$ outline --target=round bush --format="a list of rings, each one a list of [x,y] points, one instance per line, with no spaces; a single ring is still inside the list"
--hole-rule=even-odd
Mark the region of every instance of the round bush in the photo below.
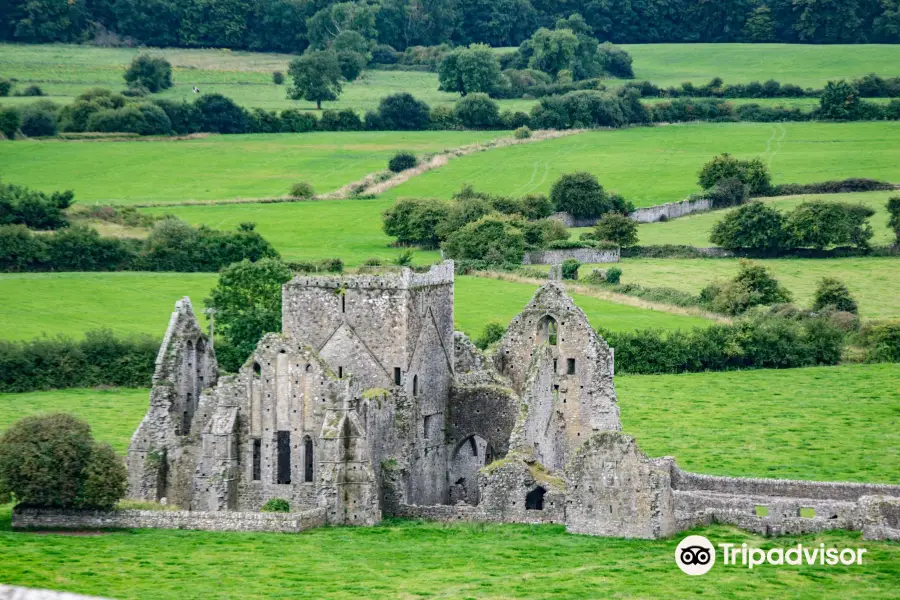
[[[290,506],[287,500],[275,498],[268,501],[261,507],[261,512],[275,512],[286,513],[290,512]]]
[[[471,129],[489,129],[498,126],[501,122],[498,104],[485,93],[475,93],[466,96],[459,100],[454,107],[454,113],[459,122],[465,127]]]
[[[514,137],[517,139],[527,139],[531,137],[532,133],[530,129],[526,126],[518,127],[514,132]]]
[[[313,188],[308,182],[299,182],[292,185],[289,195],[295,198],[302,199],[310,199],[314,197],[315,193]]]
[[[607,194],[594,175],[586,172],[578,172],[564,175],[553,184],[550,195],[557,211],[567,212],[577,217],[587,217],[596,216],[608,211],[610,207]]]
[[[562,262],[561,267],[561,271],[562,279],[571,280],[578,280],[578,270],[581,264],[577,259],[569,258]]]
[[[88,424],[68,414],[51,414],[22,418],[0,437],[0,495],[12,494],[16,501],[27,506],[62,508],[111,508],[124,495],[127,475],[123,463],[108,446],[95,444]]]
[[[426,103],[417,99],[410,94],[405,92],[388,96],[381,99],[377,113],[378,129],[391,130],[426,130],[431,124],[430,108]]]
[[[280,71],[274,71],[273,74],[273,83],[276,85],[282,85],[284,82],[284,74]]]
[[[32,105],[25,107],[22,112],[22,120],[20,128],[24,135],[31,137],[53,136],[57,134],[56,112],[58,107],[46,101],[42,101]]]
[[[391,158],[389,162],[388,167],[391,172],[398,173],[416,167],[419,161],[413,153],[405,151],[400,151]]]
[[[154,57],[147,55],[140,55],[134,59],[124,75],[125,82],[132,88],[142,87],[154,93],[170,88],[172,84],[172,69],[170,63],[162,57]]]
[[[622,273],[622,269],[616,267],[612,267],[606,270],[605,277],[606,282],[613,284],[619,284],[621,277]]]

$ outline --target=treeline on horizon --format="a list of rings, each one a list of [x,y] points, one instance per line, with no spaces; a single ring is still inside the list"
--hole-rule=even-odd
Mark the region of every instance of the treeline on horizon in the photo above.
[[[310,47],[323,48],[340,31],[355,30],[373,42],[402,50],[413,46],[483,43],[496,47],[517,46],[541,27],[552,27],[556,20],[579,12],[599,39],[620,43],[680,43],[765,42],[825,44],[836,43],[900,43],[900,0],[589,0],[550,3],[545,0],[396,0],[336,2],[325,0],[67,0],[0,0],[0,39],[13,42],[39,43],[92,41],[108,45],[131,44],[184,47],[211,47],[299,53]]]

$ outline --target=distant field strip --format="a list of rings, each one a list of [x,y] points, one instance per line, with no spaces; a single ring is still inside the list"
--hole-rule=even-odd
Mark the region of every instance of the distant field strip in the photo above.
[[[538,145],[503,148],[488,155],[472,155],[458,159],[438,171],[427,173],[385,193],[384,197],[425,197],[448,198],[467,183],[479,190],[499,194],[520,195],[532,192],[548,192],[553,182],[562,174],[577,171],[588,171],[595,174],[604,186],[624,195],[638,206],[649,206],[679,200],[699,190],[696,180],[700,167],[718,153],[729,152],[741,158],[762,157],[769,162],[775,183],[804,183],[849,177],[868,177],[900,182],[900,122],[858,122],[854,123],[763,123],[691,124],[593,131],[575,137],[548,141]]]
[[[203,301],[217,281],[216,274],[141,273],[60,273],[44,274],[0,275],[0,298],[4,306],[0,328],[0,339],[29,339],[45,334],[52,336],[59,334],[80,337],[87,331],[108,328],[121,335],[136,333],[162,337],[175,302],[183,296],[190,296],[197,316],[204,322]],[[508,322],[524,308],[537,288],[537,284],[501,281],[472,277],[457,277],[455,292],[455,320],[458,328],[471,336],[478,335],[489,321]],[[587,314],[593,325],[615,330],[628,330],[652,327],[666,329],[687,328],[711,324],[707,319],[624,305],[593,297],[575,294],[575,301]]]
[[[196,139],[153,141],[65,141],[57,140],[0,142],[0,173],[5,181],[32,186],[44,191],[72,188],[79,203],[138,204],[285,196],[294,182],[306,181],[313,185],[317,193],[324,194],[373,172],[385,169],[391,156],[401,149],[421,154],[442,151],[509,135],[500,131],[420,132],[345,132],[259,135],[213,135]]]

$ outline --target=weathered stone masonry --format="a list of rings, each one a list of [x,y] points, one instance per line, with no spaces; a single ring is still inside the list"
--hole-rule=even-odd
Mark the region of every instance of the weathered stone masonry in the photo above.
[[[17,527],[68,520],[87,526],[162,526],[297,530],[322,523],[372,525],[387,515],[454,521],[564,523],[572,533],[657,539],[714,520],[769,534],[851,528],[877,539],[900,539],[900,486],[711,477],[683,472],[672,458],[647,459],[631,436],[622,434],[613,376],[613,352],[557,281],[539,288],[490,356],[482,353],[463,334],[453,331],[453,264],[447,261],[423,274],[404,269],[347,276],[297,276],[283,287],[283,333],[266,335],[236,375],[220,376],[210,342],[200,328],[187,298],[178,301],[158,357],[149,410],[133,438],[128,456],[130,497],[167,501],[185,510],[178,513],[137,514],[130,511],[80,517],[18,512]],[[301,517],[297,525],[258,515],[262,505],[273,498],[285,499]]]

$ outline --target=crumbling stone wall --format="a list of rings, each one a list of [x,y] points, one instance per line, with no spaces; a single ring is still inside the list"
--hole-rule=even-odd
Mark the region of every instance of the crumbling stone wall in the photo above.
[[[193,494],[191,480],[196,458],[196,449],[208,414],[200,410],[202,390],[216,383],[218,371],[214,350],[195,317],[189,297],[184,297],[176,303],[162,344],[157,357],[148,411],[132,438],[126,461],[128,468],[128,494],[130,498],[155,501],[165,497],[180,506],[190,507]]]
[[[605,263],[617,263],[620,259],[620,249],[573,248],[571,249],[561,249],[539,250],[526,252],[523,258],[522,264],[527,265],[547,264],[554,265],[559,264],[568,259],[574,259],[584,264]]]
[[[597,535],[636,538],[657,538],[672,535],[676,532],[675,505],[670,476],[671,470],[670,459],[649,460],[640,450],[633,437],[618,432],[606,431],[595,434],[581,446],[566,469],[566,525],[569,532]]]
[[[591,327],[585,315],[566,294],[562,284],[549,282],[537,290],[529,304],[510,324],[494,356],[494,363],[500,374],[508,378],[522,403],[511,446],[531,453],[552,471],[561,471],[574,451],[595,431],[621,429],[612,375],[612,353],[606,343]]]

